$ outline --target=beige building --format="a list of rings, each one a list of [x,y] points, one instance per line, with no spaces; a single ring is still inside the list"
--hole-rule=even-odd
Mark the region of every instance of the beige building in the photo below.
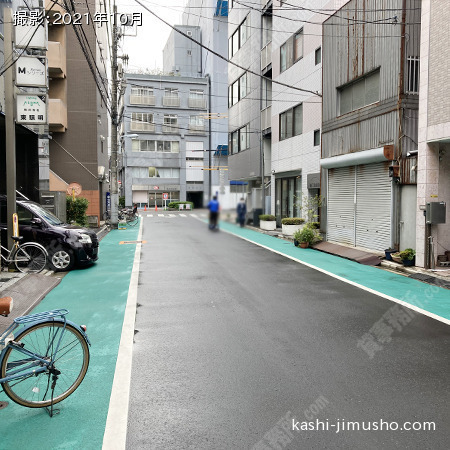
[[[450,102],[450,61],[447,53],[444,49],[450,48],[450,2],[446,0],[422,0],[422,7],[420,65],[420,87],[417,186],[417,193],[416,260],[416,266],[432,267],[436,261],[436,257],[450,250]],[[443,202],[447,203],[445,223],[427,225],[422,208],[429,202]],[[432,236],[433,248],[428,244]]]
[[[49,70],[49,132],[51,136],[49,147],[50,162],[49,190],[65,190],[70,183],[78,183],[82,189],[81,195],[89,200],[88,215],[100,219],[104,210],[105,198],[108,187],[102,178],[97,175],[104,169],[108,172],[108,152],[107,139],[108,133],[107,98],[108,92],[106,54],[106,26],[97,26],[94,22],[86,23],[85,13],[92,17],[102,6],[94,0],[88,0],[88,3],[75,3],[76,12],[82,14],[83,20],[80,25],[48,25],[48,50],[47,54]],[[46,1],[47,16],[58,12],[62,14],[67,13],[57,3],[48,11],[54,2]],[[78,38],[82,39],[84,51],[81,46]],[[90,68],[86,58],[90,59]],[[99,89],[104,92],[101,96]]]

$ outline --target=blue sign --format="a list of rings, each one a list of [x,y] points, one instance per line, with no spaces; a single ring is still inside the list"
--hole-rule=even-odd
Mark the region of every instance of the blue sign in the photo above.
[[[109,211],[111,210],[111,196],[110,192],[106,192],[106,210]]]

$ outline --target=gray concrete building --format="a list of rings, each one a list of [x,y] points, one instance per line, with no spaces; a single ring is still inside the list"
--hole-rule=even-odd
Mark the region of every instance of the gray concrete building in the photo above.
[[[192,201],[197,208],[204,205],[204,193],[209,192],[207,171],[203,170],[208,166],[206,150],[209,144],[208,127],[205,118],[208,111],[208,80],[204,78],[131,74],[124,75],[125,89],[123,100],[124,110],[121,133],[122,150],[120,165],[121,195],[125,195],[125,205],[130,206],[135,202],[140,207],[162,207],[172,201]],[[167,202],[163,200],[167,193]]]
[[[416,239],[416,265],[424,267],[440,266],[436,260],[438,256],[450,251],[450,109],[450,88],[449,84],[450,64],[447,52],[441,50],[450,48],[450,3],[445,0],[422,0],[422,4],[420,63],[420,89],[417,178]],[[424,217],[423,207],[428,203],[438,204],[439,209],[444,208],[443,215],[430,223],[430,217]]]
[[[322,169],[322,192],[326,197],[326,206],[323,210],[322,218],[329,241],[381,251],[389,247],[404,249],[415,246],[417,145],[418,139],[418,111],[420,40],[420,0],[387,0],[381,10],[376,0],[351,0],[325,21],[323,27],[323,92],[321,165]]]

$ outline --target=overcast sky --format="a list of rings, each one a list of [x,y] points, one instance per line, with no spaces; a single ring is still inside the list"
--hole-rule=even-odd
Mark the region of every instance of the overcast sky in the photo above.
[[[118,13],[125,12],[129,14],[143,12],[142,27],[137,27],[137,37],[126,37],[122,40],[123,46],[119,54],[128,54],[129,58],[128,70],[132,71],[138,69],[147,69],[163,68],[163,61],[162,52],[171,31],[170,27],[160,21],[132,0],[117,0],[117,5]],[[176,25],[181,24],[181,18],[182,12],[187,0],[152,0],[154,1],[141,0],[146,6],[172,25]]]

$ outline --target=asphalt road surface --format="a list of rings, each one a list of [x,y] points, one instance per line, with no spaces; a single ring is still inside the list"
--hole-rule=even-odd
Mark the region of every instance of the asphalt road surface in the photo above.
[[[127,443],[127,449],[363,449],[449,449],[450,413],[449,369],[450,327],[425,316],[403,317],[403,323],[374,354],[357,346],[358,342],[395,304],[224,232],[210,232],[205,223],[190,217],[145,217],[139,283]],[[407,427],[422,428],[407,432]]]

